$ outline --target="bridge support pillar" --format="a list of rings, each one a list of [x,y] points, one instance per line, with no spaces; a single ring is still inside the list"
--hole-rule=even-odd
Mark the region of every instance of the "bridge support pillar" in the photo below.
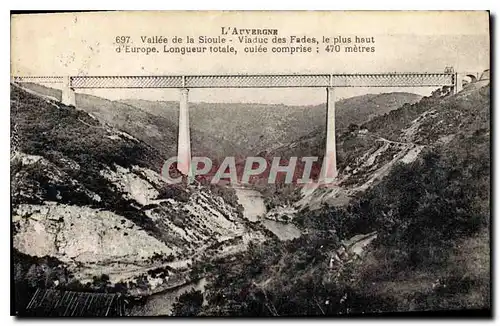
[[[188,94],[189,90],[185,88],[180,90],[179,122],[178,145],[178,160],[177,167],[180,172],[185,175],[191,176],[191,149],[189,119]]]
[[[326,146],[325,157],[323,161],[322,172],[322,181],[326,183],[332,182],[336,178],[338,173],[337,169],[336,156],[335,113],[335,87],[327,87],[327,110],[326,133]]]
[[[71,77],[68,76],[64,78],[64,84],[62,90],[62,96],[61,101],[64,105],[71,106],[76,106],[76,98],[74,89],[71,86]]]
[[[459,92],[463,89],[463,81],[464,77],[462,74],[456,73],[455,72],[454,81],[454,85],[453,94],[457,94]]]

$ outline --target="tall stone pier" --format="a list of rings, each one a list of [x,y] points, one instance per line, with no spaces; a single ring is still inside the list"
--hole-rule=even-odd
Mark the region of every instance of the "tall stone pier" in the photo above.
[[[189,107],[188,96],[189,90],[185,88],[180,90],[179,122],[178,145],[178,159],[177,168],[182,174],[190,176],[192,172],[191,169],[191,146],[189,120]]]
[[[327,87],[327,110],[326,133],[326,146],[325,157],[323,161],[322,174],[323,183],[324,182],[328,183],[334,181],[338,174],[337,167],[336,156],[335,113],[335,87]]]
[[[67,76],[65,77],[64,78],[64,82],[62,90],[62,96],[61,101],[64,105],[71,106],[76,106],[76,101],[75,92],[73,88],[71,86],[71,77]]]

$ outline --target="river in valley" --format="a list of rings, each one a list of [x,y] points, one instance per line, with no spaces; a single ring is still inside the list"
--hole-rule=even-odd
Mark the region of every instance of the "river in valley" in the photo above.
[[[294,225],[290,223],[285,223],[265,218],[267,211],[262,194],[255,190],[242,187],[234,187],[234,189],[238,198],[238,202],[242,205],[244,210],[243,214],[245,218],[252,222],[256,222],[260,221],[266,228],[277,236],[281,240],[288,240],[300,237],[301,233],[299,229]]]
[[[179,297],[181,295],[192,290],[203,292],[205,291],[206,279],[202,278],[192,282],[159,292],[149,296],[145,305],[134,307],[130,313],[131,316],[166,316],[171,315],[173,306]]]
[[[259,222],[280,239],[284,241],[300,237],[301,233],[299,229],[294,225],[290,223],[284,223],[264,218],[267,212],[261,193],[255,190],[241,187],[235,187],[236,194],[238,198],[238,202],[244,207],[244,217],[250,221],[255,222]],[[145,305],[135,307],[130,314],[137,316],[147,316],[170,315],[174,304],[180,295],[192,290],[198,290],[204,293],[206,282],[205,278],[201,279],[154,294],[148,297]]]
[[[256,222],[262,219],[267,212],[266,206],[265,206],[263,198],[260,192],[254,190],[241,187],[234,187],[234,189],[238,198],[238,202],[242,205],[244,210],[243,214],[245,218],[253,222]]]

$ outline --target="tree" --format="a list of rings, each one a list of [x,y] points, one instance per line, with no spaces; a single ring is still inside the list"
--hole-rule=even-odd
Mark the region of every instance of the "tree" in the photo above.
[[[190,292],[187,292],[180,295],[177,301],[174,305],[172,311],[172,315],[177,316],[197,316],[202,308],[203,302],[203,295],[200,291],[192,289]]]

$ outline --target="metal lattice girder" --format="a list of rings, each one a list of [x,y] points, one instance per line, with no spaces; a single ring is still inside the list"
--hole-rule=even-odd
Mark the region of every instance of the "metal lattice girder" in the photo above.
[[[64,83],[64,77],[60,76],[15,76],[12,81],[18,83],[29,83],[48,84],[60,84]]]
[[[331,75],[331,86],[336,87],[416,87],[439,86],[454,86],[454,74],[438,73],[385,73],[383,74],[353,74]]]
[[[80,76],[70,77],[70,87],[75,88],[268,88],[291,87],[414,87],[453,86],[455,81],[455,74],[451,73],[379,73],[375,74],[334,74],[286,75],[205,75],[171,76]],[[14,82],[63,83],[64,77],[14,77]]]
[[[180,76],[79,76],[75,77],[71,77],[71,87],[74,88],[180,88],[184,87],[184,77]]]
[[[287,87],[323,87],[328,86],[330,75],[324,75],[233,75],[225,76],[221,75],[203,76],[186,76],[186,87],[189,88],[262,88]]]

